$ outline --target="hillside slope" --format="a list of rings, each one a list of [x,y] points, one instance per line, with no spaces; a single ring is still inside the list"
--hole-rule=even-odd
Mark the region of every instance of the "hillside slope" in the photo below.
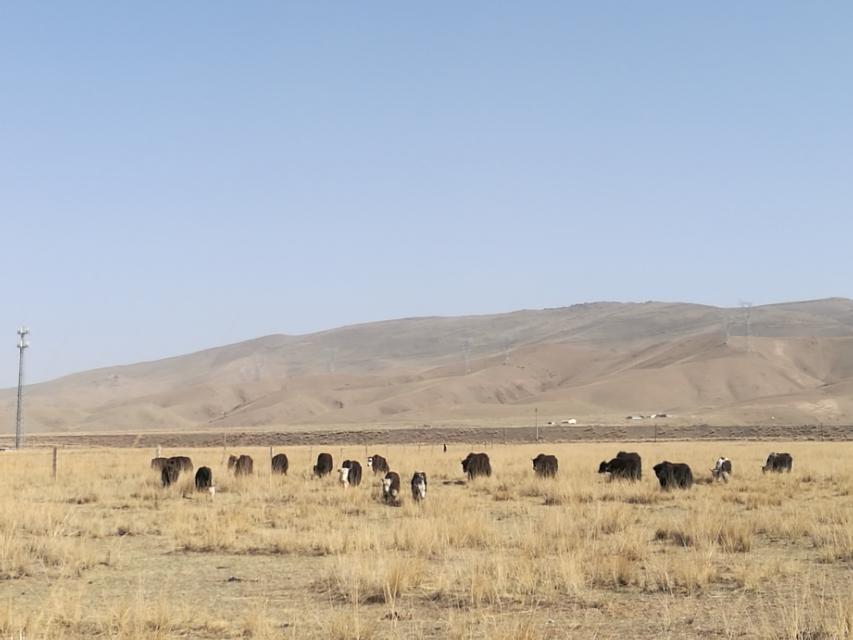
[[[27,388],[27,428],[29,432],[265,427],[363,424],[530,423],[535,408],[543,421],[572,417],[589,422],[621,422],[627,414],[670,413],[670,420],[753,424],[770,420],[793,423],[849,423],[853,414],[853,300],[831,299],[738,309],[674,303],[593,303],[562,308],[454,318],[414,318],[358,325],[302,336],[275,335],[157,361],[87,371]],[[14,392],[0,390],[0,419],[11,425],[14,419]]]

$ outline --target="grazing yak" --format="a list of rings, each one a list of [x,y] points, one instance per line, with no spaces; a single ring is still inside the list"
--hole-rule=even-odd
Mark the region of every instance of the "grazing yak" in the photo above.
[[[545,477],[555,477],[558,471],[558,459],[553,455],[548,455],[539,453],[536,458],[532,459],[533,466],[536,476],[544,478]]]
[[[289,467],[289,461],[285,453],[279,453],[272,457],[271,462],[271,469],[273,474],[286,475]]]
[[[192,472],[194,467],[192,462],[190,458],[186,456],[174,456],[167,459],[172,463],[177,464],[181,472]]]
[[[386,459],[380,455],[376,454],[368,457],[367,462],[368,467],[372,470],[374,474],[383,474],[388,473],[390,469]]]
[[[151,460],[150,468],[157,471],[161,471],[163,467],[168,461],[168,459],[164,457],[156,457]]]
[[[681,463],[671,463],[666,460],[652,467],[659,481],[662,488],[667,489],[677,488],[686,489],[690,488],[693,483],[693,477],[691,469],[687,464]]]
[[[330,453],[320,453],[317,459],[317,463],[313,468],[314,475],[318,477],[322,477],[331,473],[333,469],[333,459]]]
[[[362,468],[359,462],[352,460],[345,460],[339,472],[341,474],[340,483],[353,486],[359,486],[362,478]]]
[[[240,455],[234,466],[234,470],[235,476],[253,475],[253,460],[251,456],[247,455]]]
[[[415,502],[425,501],[427,488],[427,475],[423,472],[416,471],[413,475],[411,482],[412,496]]]
[[[788,453],[774,453],[769,454],[765,465],[761,468],[763,473],[768,471],[780,473],[784,471],[786,472],[790,472],[792,468],[792,456]]]
[[[721,456],[716,462],[714,467],[711,469],[713,480],[722,480],[727,483],[732,473],[732,464],[730,459]]]
[[[471,452],[465,459],[461,461],[463,472],[468,475],[469,481],[479,476],[483,476],[490,477],[492,471],[488,455],[484,453],[475,453]]]
[[[195,486],[198,491],[208,491],[213,485],[212,472],[210,468],[202,465],[196,472],[195,477]]]
[[[619,451],[617,456],[609,461],[601,461],[599,468],[598,473],[610,473],[610,479],[617,478],[627,479],[635,481],[640,480],[642,475],[642,465],[640,455],[634,452],[629,452]]]
[[[398,501],[400,490],[400,478],[398,473],[391,471],[384,476],[382,486],[383,494],[383,498],[386,503],[392,504],[396,504]]]
[[[163,487],[168,487],[177,482],[181,471],[179,464],[169,460],[162,466],[161,473],[161,482]]]
[[[232,471],[236,465],[237,462],[239,458],[237,456],[233,455],[229,455],[227,463],[227,470]]]

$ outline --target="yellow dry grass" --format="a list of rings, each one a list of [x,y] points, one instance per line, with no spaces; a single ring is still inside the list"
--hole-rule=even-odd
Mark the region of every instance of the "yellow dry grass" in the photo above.
[[[151,450],[61,450],[57,481],[50,478],[50,451],[3,452],[0,465],[0,638],[491,638],[749,638],[812,640],[851,637],[853,610],[853,443],[712,443],[488,446],[494,477],[465,484],[459,462],[470,447],[383,447],[378,450],[403,477],[404,497],[399,509],[380,503],[378,481],[366,470],[363,486],[342,491],[335,478],[313,479],[309,473],[319,448],[288,449],[290,476],[270,476],[268,449],[241,450],[254,456],[256,475],[239,479],[227,475],[223,450],[206,449],[163,452],[190,455],[195,464],[213,467],[216,498],[194,492],[190,475],[166,490],[148,467]],[[620,449],[636,450],[643,456],[644,478],[640,483],[610,482],[596,473],[598,463]],[[661,459],[689,462],[699,482],[690,491],[661,492],[650,467]],[[769,450],[789,450],[795,458],[792,474],[763,475],[759,469]],[[561,467],[557,480],[534,479],[530,459],[540,451],[558,455]],[[734,476],[728,484],[707,482],[712,461],[723,453],[734,460]],[[428,501],[419,505],[407,498],[408,480],[416,469],[429,475]],[[334,456],[365,460],[364,447],[324,447]]]

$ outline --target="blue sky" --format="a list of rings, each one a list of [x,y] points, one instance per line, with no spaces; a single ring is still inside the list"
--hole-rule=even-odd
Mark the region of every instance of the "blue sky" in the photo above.
[[[350,323],[416,315],[485,313],[598,300],[682,300],[723,305],[853,295],[853,36],[853,3],[517,2],[205,2],[77,2],[5,3],[0,10],[0,208],[4,224],[0,267],[4,276],[0,323],[7,335],[0,385],[12,385],[16,374],[15,327],[24,322],[33,328],[28,379],[33,381],[96,366],[156,358],[271,333],[301,333]]]

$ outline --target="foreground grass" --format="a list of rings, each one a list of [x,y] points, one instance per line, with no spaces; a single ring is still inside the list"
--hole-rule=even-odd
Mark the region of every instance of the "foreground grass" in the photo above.
[[[308,473],[319,449],[289,449],[290,476],[271,477],[268,450],[240,450],[254,456],[256,475],[242,480],[228,475],[223,450],[167,451],[214,468],[216,499],[194,492],[190,476],[166,490],[147,466],[153,452],[137,450],[67,450],[60,453],[58,479],[51,480],[49,451],[2,453],[0,496],[0,637],[474,638],[617,637],[737,637],[809,639],[849,638],[853,624],[853,471],[849,462],[853,444],[684,443],[634,446],[644,459],[644,480],[639,483],[610,482],[596,473],[598,462],[626,445],[493,446],[488,449],[495,472],[492,478],[464,484],[459,461],[471,448],[395,447],[381,451],[404,480],[404,499],[398,509],[380,503],[378,481],[367,472],[362,486],[343,491],[334,479],[314,480]],[[660,492],[650,467],[663,458],[690,463],[699,482],[690,492]],[[759,469],[768,451],[787,449],[794,455],[794,473],[764,476]],[[542,450],[561,459],[558,479],[536,480],[529,459]],[[422,506],[405,499],[407,480],[415,469],[429,473],[429,497]],[[722,453],[734,460],[734,477],[727,485],[707,482],[712,461]],[[362,447],[328,447],[336,460],[367,457]]]

